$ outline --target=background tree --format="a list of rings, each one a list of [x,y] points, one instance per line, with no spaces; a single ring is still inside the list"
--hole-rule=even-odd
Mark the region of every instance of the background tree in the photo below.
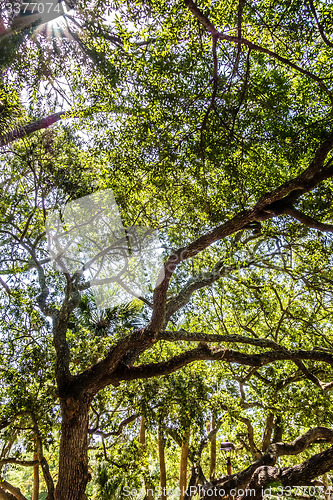
[[[331,417],[327,409],[332,382],[331,309],[331,274],[332,122],[332,7],[325,3],[217,2],[120,2],[110,7],[107,2],[78,3],[62,22],[62,38],[48,37],[46,30],[12,32],[13,20],[2,6],[3,27],[10,30],[12,48],[2,57],[2,131],[1,272],[3,322],[4,366],[13,366],[17,379],[6,374],[4,417],[12,423],[22,409],[33,414],[39,429],[47,413],[53,433],[60,422],[59,468],[55,493],[49,481],[48,498],[82,500],[92,473],[88,467],[90,419],[96,420],[95,404],[108,406],[122,386],[133,387],[140,381],[169,375],[194,362],[208,373],[212,365],[223,367],[219,376],[227,402],[223,405],[206,391],[208,409],[200,409],[196,418],[191,410],[198,404],[183,397],[199,386],[187,380],[177,419],[186,408],[192,435],[192,482],[225,489],[253,487],[261,499],[261,488],[278,479],[283,485],[310,484],[333,468],[333,449],[312,450],[312,444],[332,443]],[[97,312],[83,275],[56,272],[49,263],[44,231],[47,214],[69,201],[108,187],[113,190],[125,226],[141,224],[158,230],[165,247],[164,279],[150,295],[128,308]],[[235,423],[230,429],[246,449],[239,462],[240,472],[208,482],[202,472],[199,436],[192,433],[197,418],[204,424],[214,410],[227,413]],[[309,431],[309,410],[302,407],[303,395],[311,395],[319,420]],[[275,467],[278,458],[301,454],[301,465],[286,461],[284,467]],[[20,389],[19,381],[37,374],[42,386],[39,393],[31,380]],[[294,413],[285,414],[280,401],[287,401],[293,391]],[[75,118],[71,125],[44,130],[62,118]],[[2,480],[3,495],[21,494]],[[105,468],[99,466],[100,482],[106,485]],[[256,403],[261,411],[249,413],[247,405]],[[40,451],[39,458],[29,465],[44,465]],[[50,396],[41,410],[48,384]],[[287,424],[297,422],[295,436]],[[171,379],[177,388],[183,377]]]

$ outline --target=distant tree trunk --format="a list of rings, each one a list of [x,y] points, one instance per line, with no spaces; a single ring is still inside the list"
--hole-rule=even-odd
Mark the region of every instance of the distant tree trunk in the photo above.
[[[158,452],[159,456],[160,478],[160,485],[162,493],[161,492],[160,500],[166,500],[167,497],[166,492],[166,487],[167,483],[166,476],[165,455],[164,441],[163,437],[162,432],[163,431],[159,430],[158,437]]]
[[[274,427],[274,431],[273,438],[272,442],[274,443],[282,441],[283,431],[283,422],[281,416],[278,415],[275,420]]]
[[[60,399],[62,413],[61,436],[59,456],[59,477],[55,492],[55,500],[85,500],[85,490],[90,477],[88,470],[88,442],[87,438],[88,424],[88,415],[91,400],[88,398],[83,398],[76,400],[74,398]]]
[[[35,465],[33,468],[33,483],[32,500],[38,500],[39,498],[39,465]],[[37,460],[39,458],[37,453],[34,453],[33,458],[33,460]]]
[[[210,480],[212,480],[215,478],[216,462],[216,432],[212,437],[211,441],[210,454]],[[212,418],[211,427],[212,431],[214,429],[216,424],[215,414],[213,411]]]
[[[274,425],[274,414],[270,413],[267,415],[266,426],[264,433],[262,444],[262,451],[265,452],[270,444],[272,434]]]
[[[141,416],[140,425],[139,437],[139,441],[141,445],[145,445],[145,429],[146,431],[145,424],[145,417],[143,416]]]
[[[179,482],[180,496],[180,500],[183,500],[185,495],[187,484],[187,466],[189,446],[190,434],[190,428],[189,428],[186,433],[184,440],[182,443],[181,450],[180,467]]]
[[[146,434],[145,417],[143,416],[142,415],[140,423],[139,440],[140,445],[141,443],[143,454],[146,455]],[[144,479],[146,494],[145,499],[150,500],[154,500],[153,489],[152,485],[150,483],[146,476]]]

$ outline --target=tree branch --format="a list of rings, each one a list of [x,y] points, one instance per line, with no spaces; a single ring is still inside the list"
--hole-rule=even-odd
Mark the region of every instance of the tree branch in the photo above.
[[[13,458],[8,458],[0,460],[0,466],[12,463],[20,466],[31,467],[35,466],[36,465],[40,465],[40,464],[39,460],[20,460]]]
[[[333,132],[331,132],[323,143],[319,146],[314,155],[314,159],[307,168],[298,176],[284,183],[277,188],[262,196],[262,198],[250,209],[242,211],[221,225],[209,232],[203,235],[185,247],[179,249],[172,254],[167,260],[164,265],[164,277],[158,287],[155,287],[153,303],[153,312],[148,329],[156,332],[161,329],[165,319],[167,292],[170,280],[177,266],[183,261],[198,254],[215,242],[233,234],[242,229],[248,224],[254,221],[263,221],[284,213],[285,209],[304,193],[312,190],[318,184],[322,181],[333,176],[333,166],[323,168],[323,164],[328,154],[333,149]]]
[[[214,36],[220,39],[232,42],[238,45],[241,44],[246,46],[252,50],[266,54],[302,74],[307,76],[318,83],[320,87],[328,96],[332,105],[333,105],[333,95],[320,78],[309,71],[293,63],[288,59],[268,49],[258,45],[242,37],[227,35],[219,32],[209,20],[200,10],[192,0],[184,0],[185,5],[187,6],[192,13],[206,29],[209,32]]]
[[[238,343],[252,345],[263,348],[271,348],[279,350],[284,348],[274,341],[266,338],[253,338],[235,334],[226,335],[214,334],[209,334],[201,332],[189,332],[183,329],[177,331],[163,331],[158,334],[158,340],[163,340],[172,342],[179,341],[179,340],[193,342],[191,341],[200,342],[213,342]]]
[[[220,486],[225,490],[226,494],[232,489],[242,489],[248,486],[254,475],[261,467],[275,465],[278,457],[283,456],[297,455],[308,448],[312,443],[321,442],[333,443],[333,430],[325,427],[317,427],[311,429],[290,443],[274,443],[269,446],[266,453],[248,467],[239,473],[214,480],[204,485],[204,490],[208,491]],[[315,467],[316,460],[322,456],[324,457],[323,461],[328,460],[330,469],[324,471],[330,470],[333,466],[333,446],[322,453],[314,456],[304,463],[309,465],[308,471],[311,465]],[[294,467],[285,469],[294,469],[285,475],[285,477],[297,481],[296,473],[293,477],[292,473],[297,471],[303,464]],[[212,498],[217,500],[220,496],[216,495],[207,494],[204,499]],[[309,484],[307,483],[293,483],[289,482],[289,484]],[[316,476],[322,473],[317,471]],[[218,491],[218,487],[215,491]]]
[[[139,417],[139,414],[135,414],[123,420],[119,425],[117,430],[112,432],[106,433],[102,431],[95,429],[90,429],[89,428],[88,433],[92,435],[99,435],[103,437],[103,438],[107,438],[113,436],[119,436],[122,432],[123,428],[135,420]]]
[[[332,48],[333,48],[333,42],[330,41],[326,36],[322,25],[319,21],[314,5],[312,0],[309,0],[309,3],[311,11],[314,17],[320,34],[325,44]]]
[[[333,232],[333,225],[320,222],[313,218],[301,212],[293,207],[287,207],[284,212],[287,215],[289,215],[293,217],[308,227],[324,232]]]
[[[0,487],[4,489],[9,491],[17,500],[27,500],[27,498],[21,493],[20,489],[15,487],[7,481],[3,479],[0,479]]]
[[[0,488],[0,500],[17,500],[17,497],[13,495],[1,487]]]
[[[304,359],[313,360],[327,363],[333,367],[333,355],[326,353],[316,351],[292,350],[283,349],[280,351],[269,351],[258,354],[247,354],[229,349],[217,348],[211,348],[205,343],[200,344],[196,349],[186,351],[167,360],[159,363],[142,364],[133,366],[128,366],[124,364],[120,365],[113,376],[120,380],[128,380],[145,379],[153,377],[167,375],[195,361],[202,360],[220,361],[249,366],[263,366],[273,362],[284,360],[289,360],[294,362]]]
[[[71,391],[78,392],[89,391],[93,394],[110,383],[118,384],[120,379],[117,373],[120,367],[134,362],[136,358],[156,342],[158,333],[162,329],[165,319],[167,296],[170,280],[177,266],[183,261],[196,255],[214,243],[237,232],[255,221],[263,221],[284,213],[285,209],[304,193],[312,190],[320,182],[333,176],[333,165],[325,168],[323,166],[325,159],[333,147],[333,132],[331,132],[315,152],[312,162],[300,175],[284,183],[277,188],[265,194],[252,208],[242,211],[224,223],[190,243],[186,246],[175,251],[165,262],[161,282],[155,289],[153,299],[153,309],[150,322],[145,328],[134,332],[118,342],[110,351],[105,358],[66,383],[66,391],[69,395]],[[252,358],[251,360],[242,353],[238,353],[238,360],[243,364],[249,363],[249,366],[261,366],[259,359]],[[194,354],[189,355],[179,366],[183,365],[198,359],[212,359],[210,355],[206,358],[201,351],[199,357]],[[312,357],[316,354],[310,353],[303,359],[318,359]],[[288,354],[284,353],[282,359],[289,359]],[[155,375],[163,375],[163,367],[160,372]],[[275,352],[273,357],[279,356]],[[218,359],[219,354],[215,353]]]

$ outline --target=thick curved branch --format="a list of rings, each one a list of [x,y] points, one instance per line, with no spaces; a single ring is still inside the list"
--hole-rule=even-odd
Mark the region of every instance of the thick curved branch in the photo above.
[[[288,486],[292,487],[297,486],[311,485],[312,486],[316,485],[315,478],[324,474],[333,469],[333,447],[330,448],[318,454],[314,455],[309,459],[300,464],[293,466],[280,469],[275,467],[267,466],[259,467],[255,472],[247,488],[255,490],[255,494],[254,498],[262,498],[262,490],[272,482],[275,481],[279,481],[284,487]]]
[[[271,348],[279,350],[284,349],[279,344],[272,340],[265,338],[253,338],[235,334],[226,335],[214,334],[209,334],[202,332],[189,332],[183,329],[176,331],[164,331],[158,334],[158,340],[163,340],[173,342],[183,340],[181,341],[198,342],[214,342],[236,343],[252,345],[263,348]]]
[[[251,345],[262,348],[271,348],[277,351],[282,351],[289,352],[285,348],[274,341],[266,338],[255,338],[234,334],[230,335],[208,334],[201,332],[188,332],[183,329],[179,331],[163,331],[158,336],[159,340],[174,342],[179,340],[193,342],[193,341],[202,342],[218,342]],[[333,388],[333,382],[327,383],[320,381],[320,379],[303,364],[301,360],[295,358],[294,362],[303,374],[307,378],[323,391],[327,391]],[[297,380],[293,378],[292,381]]]
[[[12,463],[20,466],[31,467],[35,466],[40,464],[39,460],[20,460],[13,458],[8,458],[0,460],[0,466]]]
[[[153,304],[153,312],[148,329],[151,331],[159,331],[162,327],[164,321],[166,309],[166,298],[170,280],[175,270],[180,263],[185,260],[196,255],[214,243],[241,230],[253,221],[260,221],[267,220],[276,216],[283,214],[288,207],[303,194],[312,190],[317,185],[324,180],[333,176],[333,165],[326,168],[323,167],[325,159],[333,147],[333,132],[331,132],[326,139],[315,152],[314,157],[308,168],[303,171],[300,175],[284,183],[277,188],[262,196],[262,198],[250,209],[242,211],[221,225],[209,232],[203,235],[185,247],[179,249],[170,256],[165,263],[163,273],[164,276],[159,285],[155,290]]]
[[[0,488],[0,500],[16,500],[16,497],[1,487]]]

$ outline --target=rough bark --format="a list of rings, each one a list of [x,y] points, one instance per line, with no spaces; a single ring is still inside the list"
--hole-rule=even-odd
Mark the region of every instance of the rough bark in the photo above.
[[[273,443],[279,442],[282,441],[283,431],[283,423],[281,418],[282,417],[278,415],[276,418],[274,425]]]
[[[0,500],[17,500],[17,497],[16,497],[10,493],[5,491],[5,490],[0,487]]]
[[[315,485],[314,479],[319,476],[333,469],[333,446],[324,451],[315,455],[302,463],[295,466],[280,469],[272,466],[263,466],[258,468],[253,475],[247,488],[256,490],[256,494],[252,498],[259,500],[263,499],[263,491],[267,485],[274,481],[279,481],[285,487]]]
[[[88,469],[88,457],[87,453],[88,447],[87,437],[88,427],[88,413],[91,400],[85,396],[77,400],[70,398],[61,401],[62,416],[60,449],[59,454],[59,478],[55,492],[55,500],[85,500],[85,490],[90,477]]]
[[[145,434],[145,418],[142,414],[140,421],[139,441],[139,442],[142,446],[144,446],[146,441]]]

